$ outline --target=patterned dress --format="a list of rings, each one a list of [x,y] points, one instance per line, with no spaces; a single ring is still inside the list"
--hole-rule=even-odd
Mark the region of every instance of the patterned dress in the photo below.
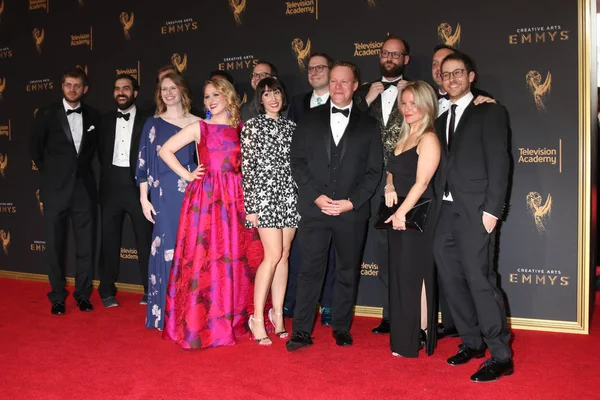
[[[240,167],[241,159],[239,136],[242,124],[235,128],[225,125],[208,124],[204,121],[200,121],[201,138],[198,147],[199,160],[206,168],[204,176],[189,183],[182,206],[176,246],[169,284],[166,304],[164,338],[174,341],[182,348],[202,348],[236,344],[236,338],[247,334],[247,320],[253,311],[253,283],[255,274],[263,256],[263,249],[256,230],[244,228],[245,216]]]
[[[166,121],[159,117],[152,117],[147,120],[143,129],[139,150],[136,177],[138,183],[147,182],[150,200],[157,214],[153,216],[154,222],[149,269],[148,300],[146,318],[146,327],[163,330],[165,301],[170,270],[174,252],[179,217],[179,213],[187,185],[186,181],[182,179],[167,166],[158,155],[161,146],[181,128]],[[197,167],[194,161],[194,148],[193,144],[184,147],[175,154],[182,166],[191,171]]]
[[[242,131],[242,153],[243,157],[242,170],[245,199],[245,209],[247,214],[258,214],[258,228],[297,228],[300,217],[297,211],[297,188],[291,174],[290,157],[291,138],[297,124],[281,116],[277,120],[263,114],[248,121]]]

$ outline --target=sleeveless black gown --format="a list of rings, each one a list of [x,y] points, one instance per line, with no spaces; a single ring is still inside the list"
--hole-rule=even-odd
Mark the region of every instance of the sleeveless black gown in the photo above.
[[[423,232],[412,230],[406,230],[402,231],[390,229],[388,237],[389,249],[389,290],[390,312],[390,345],[392,351],[406,357],[418,357],[418,352],[421,347],[420,332],[421,328],[421,290],[424,281],[427,301],[428,320],[426,353],[431,356],[436,345],[435,330],[437,321],[436,316],[437,312],[435,290],[435,269],[432,246],[435,217],[431,213],[435,208],[432,205]],[[391,154],[387,169],[393,176],[393,181],[398,197],[406,197],[416,180],[418,157],[416,146],[398,155]],[[431,182],[421,197],[433,199],[433,191]]]

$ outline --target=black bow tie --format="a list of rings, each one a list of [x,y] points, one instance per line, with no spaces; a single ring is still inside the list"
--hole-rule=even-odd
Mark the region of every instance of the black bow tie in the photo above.
[[[398,83],[398,80],[393,82],[384,81],[380,82],[382,83],[384,87],[384,91],[388,89],[393,86],[396,87]]]
[[[82,112],[82,108],[81,107],[74,109],[70,109],[66,111],[66,115],[68,116],[73,113],[76,113],[81,114]]]
[[[118,114],[117,112],[117,118],[122,118],[126,121],[128,121],[130,118],[130,113],[123,113],[119,112]]]
[[[344,109],[340,109],[336,107],[332,107],[332,114],[339,113],[340,113],[346,117],[346,118],[349,116],[350,110],[349,108]]]
[[[446,94],[442,94],[438,92],[437,94],[438,100],[443,99],[449,100],[449,96],[446,92]]]

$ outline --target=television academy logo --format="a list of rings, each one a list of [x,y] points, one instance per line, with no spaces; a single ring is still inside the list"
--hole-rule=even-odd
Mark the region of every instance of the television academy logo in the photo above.
[[[125,74],[133,76],[138,82],[138,84],[141,84],[141,64],[139,60],[137,63],[137,68],[132,68],[116,69],[116,74],[117,76],[123,74]]]
[[[45,33],[43,27],[41,30],[37,28],[33,28],[32,34],[38,55],[42,53],[42,45],[45,39]]]
[[[129,15],[127,12],[121,12],[120,16],[119,18],[123,29],[124,35],[127,40],[131,40],[130,33],[131,32],[129,32],[132,27],[134,23],[134,14],[132,11]]]
[[[40,189],[37,189],[36,192],[36,199],[40,213],[42,214],[40,215],[44,215],[44,208],[42,200],[41,202]]]
[[[526,202],[527,208],[530,214],[534,220],[535,226],[539,233],[546,233],[546,225],[547,221],[551,214],[552,206],[552,198],[549,193],[544,204],[542,204],[542,196],[537,192],[529,192],[526,197]]]
[[[182,59],[181,55],[178,53],[174,53],[171,58],[172,63],[176,68],[179,73],[181,73],[187,69],[187,55],[185,52]]]
[[[237,25],[241,25],[242,23],[240,15],[245,11],[246,5],[246,0],[229,0],[229,3],[231,8]]]
[[[461,34],[461,27],[459,23],[457,23],[456,28],[453,33],[453,29],[451,25],[445,22],[443,22],[438,26],[437,30],[439,39],[444,44],[448,46],[454,47],[456,48],[460,46]]]
[[[89,33],[85,33],[73,35],[70,35],[71,39],[70,44],[72,47],[77,46],[89,46],[90,50],[94,49],[93,48],[93,33],[91,25]]]
[[[0,136],[7,136],[9,141],[11,141],[12,138],[11,133],[11,120],[9,119],[7,125],[0,125]]]
[[[10,232],[2,229],[0,229],[0,240],[2,243],[3,251],[5,255],[8,255],[8,248],[10,244],[11,239],[10,236]]]
[[[315,14],[316,21],[318,18],[318,0],[299,0],[295,1],[285,1],[286,6],[286,10],[285,15],[311,14]]]
[[[45,9],[49,14],[49,0],[29,0],[29,11],[39,10],[40,9]]]
[[[542,84],[542,76],[537,70],[532,70],[527,73],[526,78],[526,82],[534,98],[535,103],[536,107],[539,111],[545,111],[546,107],[544,101],[545,96],[549,94],[551,90],[551,85],[552,79],[550,71],[547,73],[545,81]]]
[[[311,42],[308,38],[305,46],[303,40],[299,38],[294,38],[291,45],[294,54],[296,57],[298,65],[301,70],[305,70],[306,68],[305,61],[307,64],[307,59],[311,52]]]
[[[6,171],[8,163],[8,154],[6,153],[4,154],[0,153],[0,177],[4,178],[5,180],[6,176]]]

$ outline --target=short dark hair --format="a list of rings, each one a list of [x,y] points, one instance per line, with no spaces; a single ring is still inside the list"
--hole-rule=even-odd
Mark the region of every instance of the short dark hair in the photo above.
[[[64,72],[62,77],[62,81],[60,82],[64,83],[67,77],[68,78],[72,78],[81,79],[84,86],[88,86],[89,82],[88,83],[88,78],[84,70],[78,67],[75,67]]]
[[[308,59],[308,63],[314,57],[322,57],[326,59],[328,68],[331,69],[334,63],[334,61],[328,54],[321,52],[312,52],[309,57]]]
[[[209,78],[209,80],[216,76],[219,76],[224,78],[232,84],[234,84],[234,81],[232,76],[227,72],[223,70],[214,70],[210,73]]]
[[[458,52],[459,50],[453,47],[442,43],[435,46],[433,50],[433,53],[435,53],[440,50],[443,49],[447,49],[453,52],[454,53]]]
[[[476,72],[476,68],[473,59],[466,54],[461,52],[456,52],[451,54],[445,57],[442,62],[441,67],[448,61],[454,60],[455,61],[462,61],[465,66],[467,73]]]
[[[271,70],[271,75],[272,77],[276,77],[278,76],[278,72],[276,67],[271,63],[267,61],[258,59],[255,65],[256,66],[261,64],[265,64],[269,66]]]
[[[360,82],[360,72],[357,66],[349,61],[345,61],[341,60],[343,61],[335,61],[332,66],[331,69],[332,70],[336,67],[347,67],[351,69],[352,70],[355,81]]]
[[[273,77],[268,77],[261,80],[257,85],[255,92],[255,96],[254,103],[259,113],[264,114],[266,113],[265,107],[262,103],[262,96],[265,92],[267,88],[270,90],[280,90],[282,97],[282,102],[281,111],[285,110],[288,106],[287,99],[283,85],[279,80]]]
[[[402,42],[405,48],[405,53],[406,55],[410,55],[410,45],[404,39],[399,36],[395,35],[388,35],[385,39],[382,44],[382,48],[388,40],[397,40]]]
[[[159,83],[159,76],[163,73],[167,71],[172,71],[177,74],[180,74],[177,68],[172,64],[166,64],[158,69],[156,75],[156,83]]]
[[[120,74],[115,78],[115,82],[121,79],[128,79],[131,83],[132,89],[135,91],[139,91],[139,85],[137,79],[132,76],[133,75],[127,74]]]

